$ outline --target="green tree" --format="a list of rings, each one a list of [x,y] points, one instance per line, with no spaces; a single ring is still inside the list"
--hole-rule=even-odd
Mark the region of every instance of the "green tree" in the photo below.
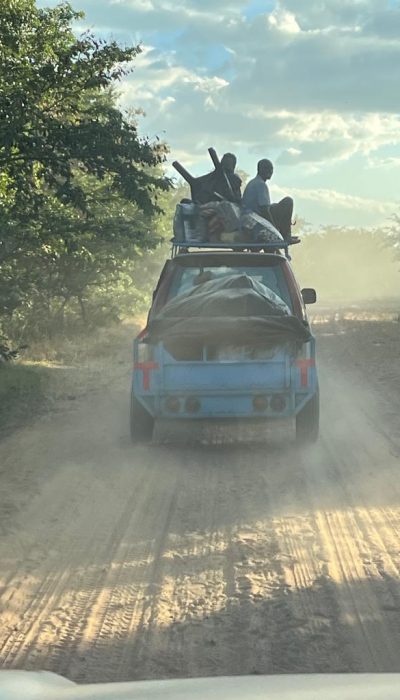
[[[52,9],[39,9],[33,0],[3,0],[0,17],[0,332],[19,335],[49,328],[55,318],[61,323],[74,308],[86,320],[89,308],[94,314],[96,288],[101,310],[110,302],[111,289],[126,272],[126,266],[143,251],[153,249],[160,241],[159,226],[162,200],[171,184],[161,171],[166,151],[164,144],[139,138],[135,119],[120,112],[114,90],[115,83],[129,71],[141,47],[120,48],[115,42],[100,41],[88,32],[77,39],[71,28],[72,22],[83,16],[65,2]]]
[[[84,323],[85,327],[117,319],[128,311],[133,312],[147,290],[147,283],[140,294],[137,287],[149,282],[141,273],[148,252],[156,248],[168,231],[164,216],[158,215],[150,218],[134,204],[121,197],[113,188],[109,177],[100,182],[92,176],[81,175],[77,179],[85,192],[91,213],[89,217],[70,204],[62,204],[55,196],[46,198],[35,221],[28,229],[36,243],[22,246],[3,263],[0,285],[0,310],[2,314],[4,332],[19,341],[37,335],[50,335]]]
[[[79,171],[101,178],[111,175],[113,186],[127,199],[138,204],[146,213],[152,214],[156,209],[154,194],[160,188],[168,188],[168,180],[150,171],[162,161],[165,150],[138,138],[136,124],[121,113],[107,90],[127,72],[132,61],[140,51],[139,46],[123,49],[114,42],[108,43],[88,33],[76,39],[71,28],[71,23],[82,16],[65,3],[51,9],[37,9],[34,0],[3,0],[0,18],[0,165],[2,176],[2,190],[14,206],[39,206],[43,198],[43,186],[50,187],[59,201],[72,203],[83,210],[87,205],[85,190],[76,182],[75,173]]]

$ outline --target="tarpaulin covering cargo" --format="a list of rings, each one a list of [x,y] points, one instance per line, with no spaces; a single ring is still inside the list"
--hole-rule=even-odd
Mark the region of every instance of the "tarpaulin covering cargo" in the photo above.
[[[308,329],[297,317],[293,316],[285,303],[273,292],[264,285],[245,274],[235,275],[216,280],[202,281],[200,276],[199,282],[190,291],[175,298],[168,302],[160,313],[150,321],[146,341],[152,343],[163,341],[167,349],[174,355],[179,344],[192,343],[218,343],[253,346],[283,344],[290,342],[302,344],[310,340],[311,335]]]

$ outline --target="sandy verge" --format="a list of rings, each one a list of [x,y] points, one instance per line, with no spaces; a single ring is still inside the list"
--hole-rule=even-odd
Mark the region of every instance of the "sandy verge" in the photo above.
[[[349,671],[400,671],[400,509],[398,413],[400,409],[398,356],[399,324],[391,320],[329,319],[315,325],[319,340],[322,410],[321,439],[315,448],[301,451],[283,446],[144,447],[133,449],[128,440],[127,409],[129,370],[111,357],[105,368],[107,389],[93,391],[11,435],[0,444],[1,485],[0,504],[0,657],[3,668],[50,669],[80,682],[225,674]]]

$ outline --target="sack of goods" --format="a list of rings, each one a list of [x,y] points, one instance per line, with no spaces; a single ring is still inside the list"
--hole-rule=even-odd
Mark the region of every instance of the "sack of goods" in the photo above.
[[[208,238],[206,223],[199,211],[199,206],[190,201],[179,203],[176,207],[173,224],[174,239],[180,242],[193,243],[191,244],[206,242]]]
[[[191,244],[210,242],[277,243],[284,240],[278,230],[268,221],[254,212],[242,212],[238,205],[224,200],[219,202],[211,202],[199,205],[184,199],[176,208],[173,225],[174,237],[176,241]]]
[[[240,208],[233,203],[224,200],[220,202],[212,202],[199,206],[200,216],[204,219],[208,233],[208,240],[212,242],[218,242],[227,236],[233,239],[240,238]]]
[[[283,241],[283,238],[279,231],[267,220],[254,212],[243,212],[241,218],[241,228],[244,240],[248,242],[261,243],[275,243]]]

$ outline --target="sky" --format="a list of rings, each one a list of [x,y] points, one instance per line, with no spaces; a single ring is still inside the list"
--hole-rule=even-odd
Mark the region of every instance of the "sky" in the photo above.
[[[296,216],[314,225],[384,226],[393,212],[400,209],[400,0],[72,0],[73,7],[87,13],[77,30],[89,28],[103,37],[115,39],[124,45],[141,43],[143,51],[134,63],[134,70],[119,86],[121,105],[125,108],[143,108],[145,115],[139,119],[141,135],[166,140],[170,148],[169,163],[178,158],[195,176],[211,170],[207,147],[214,146],[220,155],[229,150],[237,155],[239,169],[254,176],[259,158],[271,158],[276,168],[269,187],[274,201],[287,194],[294,196]],[[41,6],[57,4],[51,0],[38,1]]]

